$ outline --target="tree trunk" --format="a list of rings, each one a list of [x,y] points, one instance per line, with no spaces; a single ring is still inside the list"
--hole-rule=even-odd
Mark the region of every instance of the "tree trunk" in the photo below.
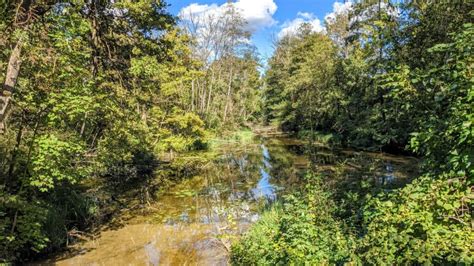
[[[231,89],[233,77],[233,68],[231,68],[230,71],[229,83],[228,84],[227,98],[224,112],[223,121],[226,122],[227,114],[230,103]]]
[[[6,73],[5,80],[2,91],[0,95],[0,133],[4,132],[5,128],[5,123],[7,119],[10,107],[10,103],[12,94],[17,82],[18,77],[21,63],[21,49],[22,45],[21,41],[18,41],[11,53],[8,64]]]
[[[214,82],[215,72],[213,68],[211,68],[211,72],[212,72],[209,88],[209,92],[206,108],[206,113],[210,112],[209,111],[210,104],[212,95],[213,86]]]
[[[0,133],[4,132],[6,127],[6,123],[11,105],[12,94],[17,82],[19,74],[21,62],[21,53],[23,42],[24,41],[20,38],[17,42],[11,53],[7,67],[7,71],[5,75],[5,80],[0,92]],[[32,23],[50,10],[56,1],[52,0],[45,1],[39,5],[35,4],[35,1],[29,0],[25,0],[21,1],[18,1],[15,18],[12,24],[13,29],[25,30],[27,31]]]
[[[193,78],[192,83],[192,89],[191,104],[191,110],[193,113],[195,109],[194,105],[194,101],[195,87],[195,82]]]
[[[203,94],[201,99],[200,108],[200,113],[203,114],[204,114],[206,102],[207,94],[207,82],[206,82],[204,87],[203,88]]]

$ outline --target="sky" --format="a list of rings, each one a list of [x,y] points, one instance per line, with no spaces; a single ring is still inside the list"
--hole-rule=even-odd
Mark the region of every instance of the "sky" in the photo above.
[[[327,16],[333,16],[337,12],[342,12],[350,6],[349,0],[345,5],[343,0],[336,1],[334,0],[234,0],[235,6],[241,11],[243,16],[248,22],[248,30],[252,32],[253,36],[251,41],[257,48],[262,59],[266,59],[270,57],[273,51],[272,42],[276,39],[284,35],[295,31],[301,23],[306,22],[311,24],[314,31],[324,31],[324,21]],[[193,13],[194,14],[202,14],[208,12],[219,12],[221,6],[227,2],[226,0],[169,0],[166,2],[170,5],[168,9],[172,14],[176,15]]]

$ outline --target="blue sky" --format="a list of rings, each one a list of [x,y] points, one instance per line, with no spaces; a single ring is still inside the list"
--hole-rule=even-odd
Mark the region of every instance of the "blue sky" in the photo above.
[[[240,8],[251,25],[253,33],[252,41],[257,47],[262,58],[265,59],[270,56],[273,51],[272,46],[272,40],[282,35],[295,29],[300,23],[305,22],[311,23],[315,31],[319,31],[323,30],[325,16],[344,6],[341,0],[334,6],[335,0],[233,0]],[[168,0],[169,10],[172,14],[177,15],[183,11],[196,13],[211,10],[216,10],[223,4],[227,2],[226,0]]]

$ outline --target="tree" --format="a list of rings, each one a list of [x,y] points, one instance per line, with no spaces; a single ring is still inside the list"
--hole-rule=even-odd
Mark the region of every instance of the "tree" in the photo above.
[[[4,19],[2,22],[2,27],[6,33],[5,36],[8,39],[1,41],[6,44],[9,43],[12,47],[7,66],[3,85],[0,92],[0,134],[5,130],[5,123],[9,114],[11,102],[11,96],[15,88],[19,75],[21,64],[22,49],[26,40],[28,32],[34,23],[48,12],[52,8],[56,1],[37,1],[39,2],[29,1],[22,1],[17,3],[13,2],[7,2],[3,8],[1,14]]]
[[[193,81],[192,105],[211,127],[238,125],[255,118],[251,116],[244,116],[244,120],[237,118],[242,118],[242,109],[238,110],[235,106],[244,105],[255,101],[255,96],[260,85],[255,78],[259,68],[258,59],[254,47],[248,45],[250,34],[246,29],[247,23],[233,3],[229,2],[219,7],[219,12],[199,14],[182,14],[183,28],[195,40],[192,48],[194,56],[203,63],[201,70],[206,74]],[[236,85],[240,83],[251,85],[253,88],[245,88],[248,93],[242,94],[238,91],[243,88]],[[247,68],[252,65],[252,69]]]

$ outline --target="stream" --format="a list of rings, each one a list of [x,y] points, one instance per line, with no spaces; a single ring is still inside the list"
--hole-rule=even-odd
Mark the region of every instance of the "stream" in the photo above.
[[[334,151],[327,149],[318,150],[309,156],[301,141],[281,136],[254,137],[250,143],[229,143],[218,148],[218,155],[209,168],[198,175],[188,177],[164,191],[159,192],[156,200],[151,203],[146,214],[134,217],[121,226],[111,226],[92,239],[80,242],[72,246],[70,252],[65,252],[38,264],[45,265],[228,265],[230,243],[247,230],[251,224],[257,221],[263,208],[302,183],[302,175],[311,162],[324,170],[342,163],[351,164],[351,158],[364,156],[375,162],[380,162],[377,166],[381,183],[389,183],[408,178],[413,172],[415,159],[378,153],[364,153],[346,150]]]

